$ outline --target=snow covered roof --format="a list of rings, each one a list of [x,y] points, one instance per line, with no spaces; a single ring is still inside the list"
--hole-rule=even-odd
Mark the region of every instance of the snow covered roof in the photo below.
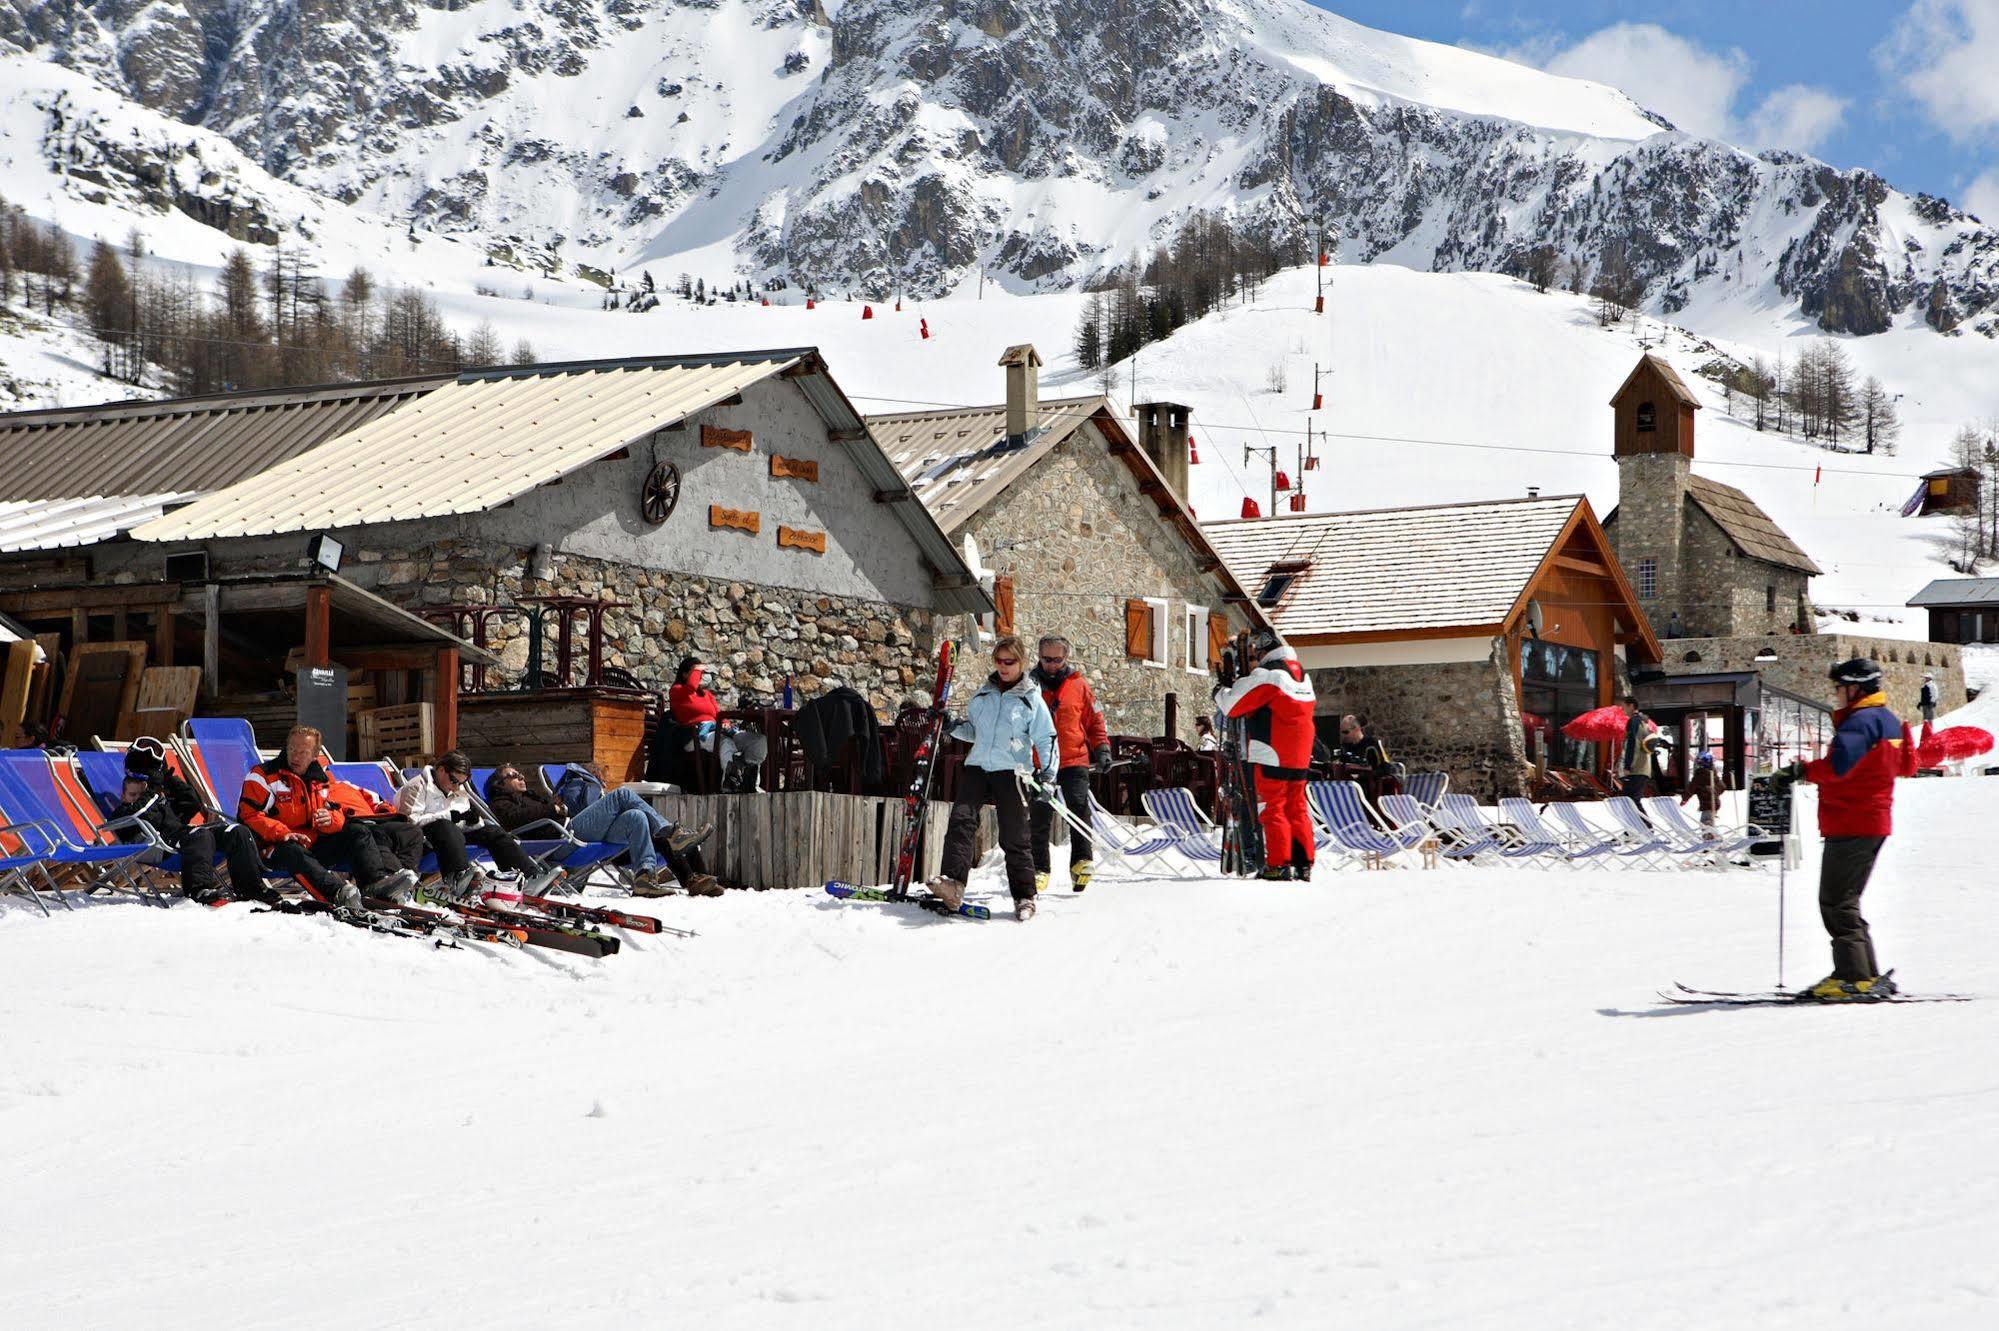
[[[1912,607],[1933,607],[1999,604],[1999,578],[1953,578],[1932,580],[1905,604]]]
[[[1204,532],[1244,586],[1260,590],[1275,569],[1294,577],[1268,615],[1287,640],[1308,642],[1343,635],[1436,635],[1442,630],[1497,634],[1585,501],[1579,495],[1204,523]]]
[[[89,545],[116,537],[140,524],[160,517],[167,508],[197,498],[194,492],[166,492],[161,494],[97,496],[49,500],[0,500],[0,552],[23,552]]]
[[[1823,572],[1760,507],[1741,490],[1694,474],[1690,477],[1688,497],[1717,524],[1742,554],[1765,562],[1815,575]]]
[[[365,424],[452,381],[452,375],[431,376],[322,387],[228,393],[158,401],[134,401],[0,415],[0,500],[15,501],[183,494],[218,489],[263,472],[331,438]]]

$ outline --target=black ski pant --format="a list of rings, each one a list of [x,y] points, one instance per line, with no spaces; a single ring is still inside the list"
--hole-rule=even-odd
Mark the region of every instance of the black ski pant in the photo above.
[[[397,869],[395,860],[367,823],[351,820],[336,833],[319,835],[310,848],[288,841],[273,847],[267,855],[272,869],[305,881],[315,893],[330,901],[340,881],[329,865],[345,861],[352,879],[365,890]]]
[[[1057,784],[1063,802],[1074,817],[1086,828],[1091,825],[1090,796],[1090,767],[1078,765],[1059,769]],[[1036,798],[1030,806],[1033,867],[1038,874],[1050,872],[1051,834],[1056,815],[1052,805]],[[1093,843],[1091,837],[1072,826],[1070,830],[1070,862],[1072,866],[1088,862],[1093,859]]]
[[[350,820],[349,826],[355,826],[357,822],[369,832],[375,841],[401,868],[420,873],[422,859],[427,845],[422,828],[409,818],[400,816]]]
[[[421,825],[423,838],[436,853],[439,871],[446,876],[461,874],[471,867],[467,844],[477,846],[488,852],[499,869],[529,877],[538,869],[514,836],[495,826],[483,823],[469,827],[443,817]]]
[[[698,846],[689,847],[685,852],[674,850],[670,843],[672,831],[655,834],[651,839],[655,850],[665,862],[677,881],[685,885],[693,875],[707,875],[705,860]]]
[[[1649,825],[1651,821],[1643,803],[1650,783],[1647,777],[1640,775],[1628,775],[1620,779],[1620,792],[1634,804],[1639,812],[1641,819]]]
[[[252,900],[271,895],[263,880],[265,872],[255,835],[247,826],[236,824],[223,827],[203,825],[189,829],[182,838],[179,848],[183,891],[189,895],[212,890],[216,885],[215,861],[218,855],[224,857],[228,871],[231,894],[239,899]]]
[[[1022,791],[1012,770],[994,771],[967,766],[960,769],[954,806],[949,819],[942,857],[942,876],[965,882],[974,864],[980,809],[990,803],[995,809],[999,842],[1004,853],[1010,893],[1015,902],[1035,897],[1034,868],[1028,815]]]
[[[1860,912],[1860,900],[1886,837],[1876,836],[1857,837],[1830,837],[1825,840],[1821,871],[1820,902],[1822,920],[1830,937],[1834,977],[1846,981],[1870,979],[1880,975],[1868,924]]]

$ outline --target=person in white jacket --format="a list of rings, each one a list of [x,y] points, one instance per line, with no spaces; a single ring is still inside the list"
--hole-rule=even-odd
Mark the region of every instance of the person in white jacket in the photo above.
[[[462,898],[475,890],[480,876],[469,860],[468,845],[475,845],[486,851],[499,869],[520,875],[529,894],[540,895],[563,874],[559,865],[543,868],[528,856],[515,837],[486,816],[471,792],[471,764],[464,753],[454,750],[443,754],[434,765],[425,767],[398,789],[396,810],[416,823],[437,857],[443,893]]]

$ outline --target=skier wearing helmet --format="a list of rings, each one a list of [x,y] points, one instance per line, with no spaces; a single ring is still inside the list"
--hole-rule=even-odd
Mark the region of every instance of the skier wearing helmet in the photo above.
[[[1835,732],[1824,758],[1794,762],[1780,774],[1780,780],[1806,780],[1820,787],[1819,824],[1824,843],[1820,888],[1821,916],[1831,940],[1834,972],[1807,992],[1809,997],[1823,1001],[1882,998],[1895,993],[1895,985],[1880,969],[1867,923],[1859,911],[1860,900],[1884,842],[1891,833],[1895,778],[1915,773],[1915,745],[1907,726],[1889,709],[1882,691],[1882,670],[1873,660],[1857,658],[1834,665],[1827,674],[1836,694]]]
[[[1274,632],[1263,628],[1252,640],[1251,649],[1259,664],[1216,697],[1217,714],[1248,720],[1247,758],[1254,766],[1255,791],[1265,842],[1264,878],[1310,880],[1316,844],[1305,795],[1314,739],[1315,691],[1292,649],[1282,644]]]

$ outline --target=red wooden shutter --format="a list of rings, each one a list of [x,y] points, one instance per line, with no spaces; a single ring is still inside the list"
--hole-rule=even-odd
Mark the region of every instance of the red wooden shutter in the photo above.
[[[1152,636],[1151,616],[1153,608],[1140,598],[1126,601],[1125,614],[1128,658],[1141,659],[1148,657]]]
[[[1219,670],[1223,656],[1230,643],[1230,634],[1228,621],[1225,616],[1211,614],[1208,619],[1207,661],[1210,670]]]
[[[995,606],[995,632],[999,635],[1012,635],[1015,631],[1015,609],[1014,578],[1004,575],[995,577],[993,595]]]

